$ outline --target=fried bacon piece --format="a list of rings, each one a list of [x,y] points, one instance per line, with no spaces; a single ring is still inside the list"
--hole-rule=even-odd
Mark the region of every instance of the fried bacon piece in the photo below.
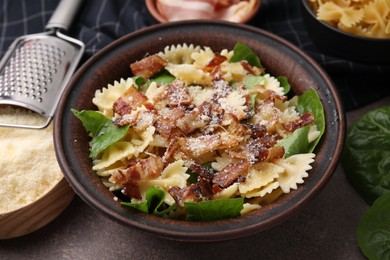
[[[185,110],[181,107],[175,107],[177,108],[170,109],[169,112],[169,116],[164,114],[161,115],[161,114],[157,116],[157,120],[155,121],[154,126],[156,127],[156,131],[159,133],[168,140],[171,140],[178,137],[182,137],[183,135],[182,131],[178,128],[176,124],[177,120],[184,116],[185,114]]]
[[[163,161],[166,163],[172,161],[170,160],[174,159],[175,152],[178,150],[179,146],[178,140],[179,139],[175,138],[173,139],[172,139],[167,148],[165,152],[163,157]]]
[[[178,139],[180,147],[180,149],[190,156],[191,157],[198,157],[209,152],[211,152],[218,149],[222,142],[220,134],[215,134],[211,135],[205,135],[197,137],[185,138],[180,138]]]
[[[133,109],[130,105],[124,98],[120,97],[114,102],[113,107],[113,111],[118,114],[122,116],[126,114],[130,114]]]
[[[265,69],[264,68],[260,68],[253,66],[251,66],[248,62],[244,61],[241,61],[240,63],[245,70],[250,74],[258,76],[259,75],[265,71]]]
[[[130,161],[128,168],[125,169],[127,170],[120,170],[122,173],[122,175],[124,171],[127,177],[125,178],[122,177],[122,180],[129,180],[138,181],[141,179],[153,179],[159,177],[164,168],[164,164],[162,158],[157,156],[151,156],[145,159],[138,159]],[[115,181],[119,180],[115,177]]]
[[[136,165],[131,166],[125,170],[118,170],[115,175],[114,173],[113,175],[113,179],[115,183],[121,185],[123,188],[122,193],[130,197],[138,199],[141,199],[142,197],[140,193],[139,188],[137,184],[137,181],[139,181],[141,177],[139,172],[137,169]]]
[[[245,160],[247,160],[250,164],[254,164],[258,162],[263,161],[268,157],[268,150],[260,141],[259,143],[259,139],[250,139],[248,142],[241,146],[236,149],[231,150],[229,153],[230,156],[234,158]]]
[[[259,138],[264,136],[267,132],[267,127],[261,124],[247,124],[247,126],[251,131],[251,137],[254,138]]]
[[[211,119],[209,115],[207,114],[210,114],[210,108],[206,108],[207,104],[202,104],[200,107],[193,110],[185,113],[185,114],[182,118],[178,119],[176,124],[183,132],[183,133],[187,135],[198,129],[202,128],[206,126],[207,126]]]
[[[213,58],[211,59],[207,65],[202,68],[202,70],[211,74],[213,78],[218,78],[219,76],[219,72],[220,64],[227,60],[227,58],[226,57],[219,54],[220,53],[215,53]],[[216,76],[213,76],[214,75]]]
[[[162,158],[157,156],[151,156],[146,159],[139,162],[141,168],[143,172],[143,178],[150,179],[154,179],[160,176],[164,168],[164,164]]]
[[[247,161],[242,161],[244,162],[236,163],[232,163],[228,165],[220,171],[215,174],[212,181],[213,183],[218,184],[218,186],[222,188],[226,188],[228,187],[241,176],[245,176],[248,172],[250,165]]]
[[[130,68],[133,74],[134,75],[143,77],[144,79],[148,79],[155,74],[165,67],[167,63],[168,62],[159,56],[159,55],[155,54],[157,55],[152,55],[134,63],[130,64]]]
[[[241,124],[239,120],[234,115],[230,114],[231,122],[227,129],[228,133],[231,135],[239,136],[243,136],[250,135],[251,133],[251,129],[245,124]]]
[[[173,197],[175,201],[180,207],[184,207],[184,202],[198,202],[202,201],[202,197],[200,187],[196,184],[190,184],[192,185],[182,188],[175,186],[171,187],[168,191],[169,194]]]
[[[294,120],[283,124],[284,129],[290,132],[294,132],[296,129],[309,125],[313,123],[315,119],[314,120],[314,115],[310,112],[306,112],[303,114],[298,118]]]
[[[201,193],[203,197],[209,200],[211,199],[214,193],[213,191],[212,184],[212,180],[206,178],[198,177],[198,183],[197,183]]]
[[[195,173],[202,178],[208,179],[212,179],[214,177],[215,173],[215,171],[211,168],[206,167],[196,163],[192,163],[189,167],[190,170]]]
[[[123,183],[123,188],[122,193],[132,198],[138,199],[142,199],[142,197],[140,193],[139,187],[138,187],[137,183],[133,182],[134,181],[130,181],[124,184]]]
[[[190,105],[192,101],[192,100],[188,93],[188,89],[185,86],[184,82],[180,80],[174,80],[166,87],[168,106],[173,107],[185,105]]]
[[[148,101],[148,98],[140,91],[133,85],[130,88],[125,91],[124,96],[119,98],[114,102],[113,107],[114,112],[122,116],[126,114],[129,114],[131,111],[144,104]]]
[[[263,161],[272,161],[274,159],[280,159],[284,157],[285,151],[284,147],[280,146],[274,146],[268,150],[268,155],[266,159]]]
[[[145,159],[131,160],[127,168],[123,170],[119,170],[114,174],[112,175],[114,183],[121,185],[123,188],[123,193],[131,198],[142,199],[137,182],[143,179],[153,179],[159,177],[164,168],[164,164],[161,158],[156,156],[151,156]]]
[[[283,102],[287,101],[288,97],[287,96],[283,96],[279,95],[274,91],[272,90],[268,90],[262,93],[262,100],[263,98],[265,103],[270,102],[275,103],[275,101],[276,99],[281,101]]]
[[[214,193],[212,180],[214,176],[215,172],[212,168],[209,168],[196,163],[192,163],[189,167],[190,170],[194,173],[198,175],[197,179],[199,188],[203,197],[207,199],[211,199]]]
[[[157,118],[156,112],[147,110],[148,111],[137,111],[130,114],[126,114],[120,117],[115,119],[113,123],[116,125],[120,126],[129,125],[133,126],[134,130],[138,132],[141,132],[145,130],[150,126],[154,124]]]

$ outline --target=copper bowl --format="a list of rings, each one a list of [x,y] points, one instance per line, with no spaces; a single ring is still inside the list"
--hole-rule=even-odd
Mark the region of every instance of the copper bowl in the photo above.
[[[160,11],[157,6],[157,0],[145,0],[147,8],[149,12],[155,20],[161,23],[169,22],[169,19],[162,13]],[[256,0],[253,9],[249,10],[251,11],[245,14],[245,15],[241,17],[239,23],[246,23],[252,19],[256,14],[258,12],[261,5],[261,0]]]
[[[116,40],[91,58],[81,67],[71,81],[61,99],[55,122],[55,148],[60,165],[67,179],[77,194],[88,204],[106,216],[128,227],[135,228],[166,238],[182,241],[202,242],[234,239],[254,234],[281,223],[300,211],[314,198],[330,179],[337,165],[344,142],[345,118],[340,99],[334,86],[328,76],[319,65],[297,47],[282,39],[268,32],[246,25],[227,22],[207,21],[189,21],[160,24],[140,30]],[[238,218],[207,222],[193,222],[161,218],[122,207],[119,201],[113,201],[114,195],[105,187],[92,169],[92,163],[89,157],[89,137],[79,120],[74,117],[70,110],[96,109],[92,102],[96,89],[101,89],[116,80],[130,76],[129,64],[143,58],[146,53],[157,53],[167,46],[185,43],[210,47],[216,51],[233,48],[237,41],[244,43],[255,51],[260,56],[262,64],[266,67],[268,72],[274,75],[285,75],[289,80],[294,94],[301,94],[311,87],[316,89],[324,105],[326,124],[326,130],[316,150],[316,159],[305,183],[296,190],[282,196],[276,202]]]

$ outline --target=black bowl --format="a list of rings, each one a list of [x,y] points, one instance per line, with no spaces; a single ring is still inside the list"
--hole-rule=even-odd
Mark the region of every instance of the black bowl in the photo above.
[[[298,212],[315,197],[330,179],[337,165],[344,141],[345,118],[338,94],[330,79],[320,66],[298,48],[271,33],[246,25],[212,21],[189,21],[155,25],[120,38],[96,54],[81,67],[71,81],[61,99],[58,112],[55,119],[55,146],[58,160],[65,176],[77,194],[91,206],[110,218],[128,227],[137,228],[166,238],[184,241],[218,241],[232,239],[250,235],[279,224]],[[211,47],[215,52],[226,48],[232,50],[237,41],[244,43],[256,52],[261,57],[261,61],[269,73],[288,77],[293,93],[300,94],[312,87],[316,89],[324,106],[326,123],[326,130],[316,150],[316,159],[305,183],[297,189],[279,198],[276,202],[238,218],[208,222],[193,222],[161,218],[122,207],[119,201],[113,201],[114,195],[105,187],[92,169],[92,161],[88,158],[89,152],[88,148],[89,137],[82,125],[71,113],[71,107],[80,110],[97,108],[91,103],[96,89],[101,89],[116,80],[130,76],[129,64],[143,58],[146,53],[157,53],[167,46],[185,43]]]
[[[385,64],[390,62],[390,39],[364,37],[345,32],[334,27],[323,21],[317,19],[316,15],[309,5],[308,0],[300,0],[302,16],[310,37],[319,49],[327,54],[334,55],[347,60],[370,63]]]

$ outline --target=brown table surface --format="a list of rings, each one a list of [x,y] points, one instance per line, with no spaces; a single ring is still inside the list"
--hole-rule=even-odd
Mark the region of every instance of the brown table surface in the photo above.
[[[80,198],[76,197],[65,211],[55,220],[36,232],[22,237],[0,241],[0,259],[151,259],[344,259],[365,259],[358,248],[355,235],[359,220],[368,206],[348,182],[341,166],[339,166],[328,185],[320,193],[304,210],[280,225],[252,236],[227,242],[195,244],[172,241],[153,236],[138,230],[129,229],[105,217],[84,203]],[[390,96],[369,105],[347,113],[348,125],[366,112],[377,107],[390,104]]]

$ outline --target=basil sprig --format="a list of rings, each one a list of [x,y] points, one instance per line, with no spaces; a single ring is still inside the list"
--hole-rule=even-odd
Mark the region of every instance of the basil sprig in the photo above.
[[[90,157],[93,158],[100,154],[100,153],[111,145],[117,142],[127,135],[129,129],[129,125],[125,126],[117,126],[112,123],[112,120],[106,117],[102,114],[96,111],[88,110],[78,111],[75,109],[70,109],[73,113],[82,123],[87,132],[88,132],[92,135]]]

